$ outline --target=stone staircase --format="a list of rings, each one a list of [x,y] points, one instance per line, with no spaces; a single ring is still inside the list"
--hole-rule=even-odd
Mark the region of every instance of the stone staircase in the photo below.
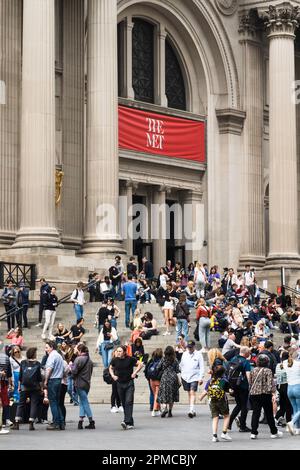
[[[90,399],[91,403],[106,404],[110,403],[111,387],[103,381],[103,366],[101,357],[96,350],[96,343],[98,335],[98,330],[94,327],[95,317],[99,304],[95,303],[86,303],[84,312],[86,334],[84,336],[84,340],[89,348],[90,355],[94,363],[94,369],[90,394]],[[158,304],[151,303],[141,307],[144,312],[148,311],[152,313],[154,317],[157,321],[160,334],[144,342],[145,352],[151,355],[156,348],[162,348],[163,350],[169,345],[175,346],[176,342],[176,333],[174,327],[171,336],[163,336],[162,334],[165,330],[163,323],[163,316],[160,308]],[[35,326],[38,316],[38,307],[29,310],[28,316],[30,328],[24,330],[25,348],[34,347],[38,347],[38,358],[41,359],[44,349],[44,342],[41,338],[42,329]],[[149,402],[149,389],[147,380],[145,378],[142,370],[135,382],[136,387],[135,402],[144,404]],[[75,323],[75,313],[74,315],[72,304],[68,303],[59,306],[56,317],[55,324],[61,321],[68,328]],[[125,327],[125,321],[124,302],[119,302],[118,305],[121,311],[117,329],[122,344],[130,338],[131,331]],[[191,319],[190,339],[194,339],[193,334],[195,327],[195,314],[193,311]],[[0,327],[0,338],[5,338],[6,332],[6,322],[1,322]],[[181,404],[187,403],[187,394],[181,390]],[[217,335],[213,333],[214,339],[214,343],[217,339]],[[8,344],[10,340],[5,340]]]

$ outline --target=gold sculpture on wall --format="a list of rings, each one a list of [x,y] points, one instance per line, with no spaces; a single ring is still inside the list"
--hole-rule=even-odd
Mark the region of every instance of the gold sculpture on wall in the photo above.
[[[60,169],[56,169],[55,180],[55,202],[58,206],[61,200],[62,192],[63,180],[64,176],[64,172]]]

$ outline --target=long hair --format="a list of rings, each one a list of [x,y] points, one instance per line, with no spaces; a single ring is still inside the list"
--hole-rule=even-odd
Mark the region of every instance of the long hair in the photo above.
[[[225,361],[225,359],[221,353],[217,348],[213,348],[208,351],[208,361],[210,366],[212,366],[216,359],[221,359],[219,360]]]
[[[175,361],[176,360],[176,356],[174,348],[171,346],[167,346],[164,352],[164,356],[165,360],[170,364],[173,364]]]

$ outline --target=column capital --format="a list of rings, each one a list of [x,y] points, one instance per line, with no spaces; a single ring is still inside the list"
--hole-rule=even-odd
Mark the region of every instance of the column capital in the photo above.
[[[255,9],[250,9],[249,11],[245,12],[240,16],[239,21],[239,33],[241,36],[241,41],[252,40],[256,41],[260,39],[260,34],[263,29],[263,19],[261,19]]]
[[[216,109],[216,115],[218,120],[219,126],[219,130],[220,134],[230,134],[241,135],[243,130],[245,118],[246,118],[246,113],[240,110],[232,108],[227,108],[225,109]]]
[[[264,19],[268,34],[268,36],[271,40],[274,36],[275,37],[281,36],[288,37],[295,39],[295,31],[299,26],[300,14],[299,10],[299,6],[294,6],[289,2],[285,2],[281,4],[276,6],[269,6],[269,10],[265,12]]]

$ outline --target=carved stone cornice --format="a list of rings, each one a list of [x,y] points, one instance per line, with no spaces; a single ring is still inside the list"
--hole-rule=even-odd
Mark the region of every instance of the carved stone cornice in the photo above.
[[[231,108],[221,109],[216,110],[216,115],[218,120],[219,126],[219,130],[220,134],[228,134],[241,135],[243,130],[245,118],[246,118],[246,112],[237,109]]]
[[[281,35],[286,36],[290,36],[295,37],[295,32],[299,25],[300,17],[299,6],[293,6],[290,2],[285,2],[276,6],[270,6],[267,12],[265,13],[264,18],[265,23],[269,37]]]

